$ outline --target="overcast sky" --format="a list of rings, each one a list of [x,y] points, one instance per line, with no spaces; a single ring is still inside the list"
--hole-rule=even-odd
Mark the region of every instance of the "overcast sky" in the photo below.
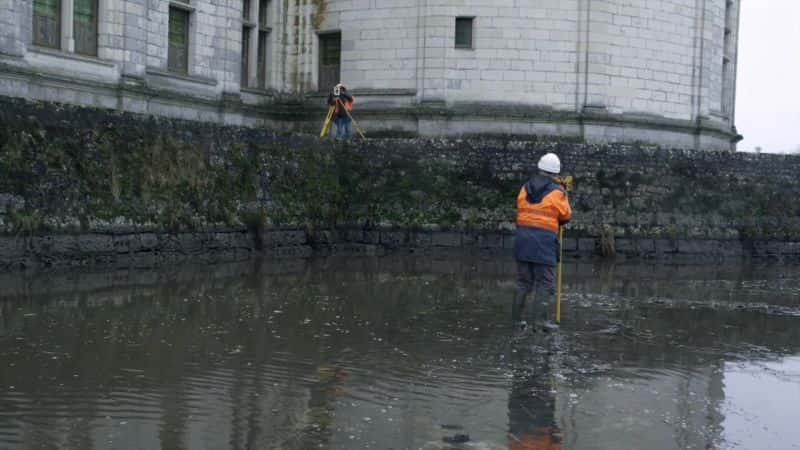
[[[737,146],[740,151],[751,151],[758,146],[762,147],[764,152],[783,152],[798,149],[800,145],[800,0],[741,0],[742,5],[740,25],[737,89],[736,124],[739,132],[745,139]]]

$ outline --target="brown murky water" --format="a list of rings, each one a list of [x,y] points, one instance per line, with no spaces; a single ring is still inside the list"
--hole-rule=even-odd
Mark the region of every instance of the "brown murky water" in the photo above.
[[[567,264],[563,327],[556,335],[529,335],[514,339],[508,323],[514,267],[506,258],[395,256],[376,258],[287,261],[173,271],[51,275],[27,279],[17,275],[0,276],[0,448],[23,449],[421,449],[800,449],[796,419],[800,406],[800,267],[698,266]]]

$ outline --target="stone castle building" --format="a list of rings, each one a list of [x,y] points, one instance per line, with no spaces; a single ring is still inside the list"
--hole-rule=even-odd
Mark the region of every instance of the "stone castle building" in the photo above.
[[[495,134],[568,136],[593,141],[644,141],[689,148],[734,149],[738,139],[734,119],[739,0],[56,0],[0,0],[0,95],[61,102],[204,121],[290,129],[318,130],[325,112],[325,97],[334,83],[342,80],[357,98],[355,117],[369,134],[456,135]]]

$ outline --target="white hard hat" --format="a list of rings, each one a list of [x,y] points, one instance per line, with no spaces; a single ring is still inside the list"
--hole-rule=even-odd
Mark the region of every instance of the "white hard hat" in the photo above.
[[[543,171],[553,174],[559,174],[561,170],[561,164],[558,156],[553,153],[548,153],[541,157],[538,163],[538,168]]]

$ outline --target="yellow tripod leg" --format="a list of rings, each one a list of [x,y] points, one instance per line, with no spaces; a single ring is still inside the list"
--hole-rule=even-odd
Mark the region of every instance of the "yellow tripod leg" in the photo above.
[[[559,324],[561,323],[561,307],[562,285],[563,259],[563,227],[559,227],[559,262],[557,270],[557,280],[556,303],[556,323]]]
[[[340,98],[339,101],[343,109],[352,122],[362,139],[366,139],[365,135],[364,134],[360,128],[355,120],[342,102]]]
[[[330,125],[334,110],[334,106],[330,106],[329,109],[325,119],[323,125],[322,129],[320,133],[320,137],[324,137],[328,133],[330,126]]]

